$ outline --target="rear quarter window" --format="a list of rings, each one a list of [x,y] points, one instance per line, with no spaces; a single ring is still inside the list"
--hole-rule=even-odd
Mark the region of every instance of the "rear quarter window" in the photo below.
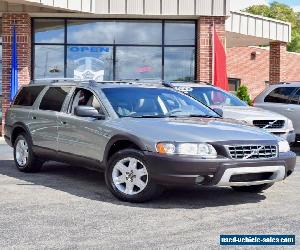
[[[296,89],[295,87],[281,87],[277,88],[272,91],[265,97],[264,102],[277,103],[289,103],[289,99],[290,99],[293,93]]]
[[[15,105],[24,106],[32,106],[39,95],[44,88],[44,86],[30,86],[26,87],[23,87],[18,94],[13,104]]]

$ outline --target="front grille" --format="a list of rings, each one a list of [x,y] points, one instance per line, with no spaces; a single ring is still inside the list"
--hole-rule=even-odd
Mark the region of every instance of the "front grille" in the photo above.
[[[275,173],[273,172],[264,172],[262,173],[256,173],[242,174],[232,175],[230,179],[230,182],[246,182],[259,181],[271,179],[269,178]]]
[[[277,146],[275,145],[251,145],[247,146],[245,145],[237,146],[239,145],[235,146],[228,146],[228,151],[232,159],[245,159],[243,160],[252,159],[265,159],[277,157],[278,153],[277,152]]]
[[[253,125],[260,128],[271,129],[280,129],[284,127],[285,123],[285,121],[283,120],[254,120],[253,123]]]

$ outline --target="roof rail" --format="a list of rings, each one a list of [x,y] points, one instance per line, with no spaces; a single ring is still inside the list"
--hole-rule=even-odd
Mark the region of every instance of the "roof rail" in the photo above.
[[[52,83],[69,82],[74,82],[78,83],[80,81],[73,79],[75,78],[45,78],[41,79],[37,79],[31,80],[30,84],[43,83]]]
[[[44,84],[63,83],[68,83],[85,84],[87,83],[92,84],[98,84],[115,83],[128,83],[128,81],[104,81],[86,80],[80,80],[72,78],[45,78],[43,79],[36,79],[31,81],[31,84],[41,83]]]
[[[192,80],[190,81],[167,81],[168,84],[172,85],[173,83],[177,83],[181,84],[180,83],[184,84],[199,83],[200,85],[200,83],[202,84],[211,85],[213,84],[205,81],[197,80]]]

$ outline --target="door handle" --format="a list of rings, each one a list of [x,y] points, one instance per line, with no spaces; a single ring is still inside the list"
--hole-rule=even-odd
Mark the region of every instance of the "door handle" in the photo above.
[[[33,116],[32,119],[35,120],[38,118],[35,116]]]
[[[289,108],[287,108],[286,111],[293,112],[294,110],[295,109]]]
[[[65,121],[61,121],[62,126],[63,125],[66,125],[68,123]]]

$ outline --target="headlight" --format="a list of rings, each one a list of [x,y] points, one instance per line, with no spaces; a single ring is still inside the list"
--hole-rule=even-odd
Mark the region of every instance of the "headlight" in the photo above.
[[[287,119],[287,121],[286,126],[289,131],[293,131],[294,129],[292,121],[289,119]]]
[[[215,149],[212,145],[205,143],[179,143],[165,142],[161,142],[156,145],[156,149],[158,153],[163,154],[176,155],[184,155],[199,156],[205,158],[215,158],[217,157],[217,153]]]
[[[285,140],[280,141],[278,143],[279,147],[279,151],[280,153],[284,153],[290,151],[290,148],[289,143]]]

